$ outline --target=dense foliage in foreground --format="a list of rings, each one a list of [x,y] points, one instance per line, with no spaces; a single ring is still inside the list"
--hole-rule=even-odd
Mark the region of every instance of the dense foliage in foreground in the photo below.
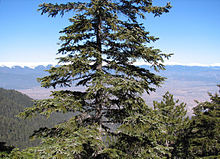
[[[203,103],[198,103],[198,106],[194,108],[194,112],[195,116],[193,117],[190,125],[188,128],[186,137],[188,141],[187,145],[188,149],[188,153],[195,157],[202,158],[220,158],[220,94],[216,93],[217,94],[213,94],[209,93],[210,99],[210,101],[202,102]],[[219,87],[220,89],[220,84]]]
[[[190,120],[186,115],[186,105],[183,103],[179,103],[178,100],[174,100],[172,94],[166,93],[161,102],[154,102],[154,110],[152,110],[152,117],[147,119],[149,122],[153,118],[157,119],[153,126],[148,124],[142,125],[142,131],[148,136],[154,136],[155,140],[166,147],[169,154],[162,157],[167,158],[205,158],[209,159],[211,158],[215,159],[220,157],[220,138],[219,134],[220,124],[220,94],[210,94],[210,101],[199,103],[194,109],[194,115]],[[38,147],[34,147],[21,151],[14,149],[11,153],[7,155],[13,148],[0,143],[1,153],[4,158],[48,158],[52,155],[51,152],[55,154],[58,150],[60,155],[55,155],[55,158],[72,158],[74,154],[72,149],[72,145],[77,145],[77,141],[89,139],[92,135],[91,132],[81,130],[80,133],[81,138],[75,138],[77,134],[74,134],[74,118],[65,123],[56,126],[56,129],[40,129],[42,132],[46,130],[50,132],[51,136],[46,136],[44,143]],[[124,142],[122,138],[120,145],[125,144],[128,146],[130,151],[135,151],[138,147],[139,142],[135,141],[135,139]],[[159,135],[155,135],[158,133],[158,124],[166,131]],[[66,136],[59,135],[58,128],[63,128],[62,132],[66,132]],[[141,129],[134,124],[133,126],[140,131]],[[151,152],[152,147],[147,147]],[[78,145],[78,149],[83,148]],[[119,156],[117,157],[123,158],[123,156]],[[118,158],[116,157],[108,157],[111,158]],[[140,116],[138,120],[141,120]],[[148,129],[154,127],[154,129]],[[86,158],[87,156],[81,158]],[[40,133],[35,135],[39,135]]]

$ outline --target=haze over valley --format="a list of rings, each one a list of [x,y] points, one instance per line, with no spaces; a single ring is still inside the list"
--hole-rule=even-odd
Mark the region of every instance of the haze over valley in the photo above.
[[[191,108],[197,104],[193,100],[204,101],[209,99],[207,92],[213,93],[218,91],[216,85],[220,83],[220,67],[218,66],[209,67],[201,66],[191,66],[171,65],[167,65],[166,70],[157,73],[167,78],[162,87],[156,88],[156,92],[151,92],[150,96],[145,93],[144,98],[149,105],[152,105],[153,100],[160,100],[164,94],[168,91],[173,94],[176,99],[180,99],[181,102],[187,103],[189,114],[192,114]],[[19,91],[25,94],[34,99],[40,99],[49,98],[50,92],[54,90],[53,88],[47,89],[40,87],[40,83],[37,82],[37,78],[42,77],[48,74],[44,70],[48,69],[53,65],[42,66],[44,65],[40,65],[33,68],[27,67],[15,66],[11,67],[3,66],[0,67],[0,87],[7,89],[14,89]],[[72,87],[74,88],[66,88],[69,89],[73,89],[82,90],[86,88],[78,87],[79,88]],[[149,66],[143,65],[144,68],[151,69]],[[65,88],[56,88],[59,89],[67,89]]]

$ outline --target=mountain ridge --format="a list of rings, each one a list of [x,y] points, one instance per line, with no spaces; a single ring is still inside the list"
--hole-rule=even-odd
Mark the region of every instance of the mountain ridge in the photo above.
[[[48,75],[48,72],[44,71],[50,69],[52,65],[42,66],[44,65],[39,65],[34,68],[17,66],[12,67],[0,66],[0,87],[7,89],[28,89],[35,87],[40,86],[36,79]],[[141,65],[139,66],[148,69],[155,72],[155,73],[165,77],[169,80],[190,81],[192,81],[207,82],[208,84],[213,83],[219,84],[220,80],[220,66],[207,66],[209,67],[201,66],[194,66],[172,65],[168,65],[166,66],[166,70],[158,72],[154,71],[150,66],[146,65]]]
[[[0,67],[8,67],[10,68],[18,66],[24,68],[24,67],[28,67],[33,69],[38,66],[46,66],[50,65],[55,66],[58,64],[55,62],[36,62],[38,63],[32,62],[34,63],[28,62],[23,63],[21,62],[0,62]],[[164,65],[169,66],[190,66],[207,67],[220,67],[220,63],[207,64],[197,63],[186,63],[170,62],[165,62]],[[146,62],[137,62],[134,64],[139,66],[143,65],[147,65]]]

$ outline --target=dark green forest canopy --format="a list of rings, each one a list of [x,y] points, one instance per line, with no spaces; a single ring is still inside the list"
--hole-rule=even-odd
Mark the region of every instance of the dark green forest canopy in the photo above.
[[[36,146],[40,142],[38,141],[33,141],[31,142],[29,138],[34,132],[34,130],[38,129],[41,127],[51,127],[60,122],[64,120],[69,118],[69,115],[68,117],[60,114],[53,114],[51,118],[49,119],[44,118],[46,117],[39,116],[35,118],[27,120],[20,119],[16,116],[20,113],[24,111],[24,109],[33,106],[33,99],[30,98],[26,95],[19,92],[15,90],[8,90],[1,88],[0,89],[0,138],[0,142],[4,143],[5,141],[6,147],[11,145],[20,148],[24,148],[32,146]]]
[[[17,91],[13,90],[6,90],[2,88],[0,88],[0,119],[1,117],[0,124],[0,130],[1,128],[0,135],[0,141],[2,142],[6,142],[7,145],[11,145],[20,147],[24,147],[28,145],[31,145],[28,138],[30,134],[34,132],[32,131],[38,127],[34,126],[35,123],[32,121],[25,121],[20,119],[16,117],[16,115],[21,112],[25,110],[24,109],[33,105],[32,99],[25,95]]]

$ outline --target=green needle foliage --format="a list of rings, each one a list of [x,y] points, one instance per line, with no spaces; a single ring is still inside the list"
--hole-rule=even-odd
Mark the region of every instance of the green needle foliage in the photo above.
[[[171,7],[169,3],[162,7],[153,5],[151,0],[92,0],[87,2],[70,2],[66,4],[45,4],[40,5],[40,10],[42,14],[47,14],[52,17],[59,15],[63,16],[66,12],[70,12],[74,15],[68,20],[72,23],[61,31],[62,35],[60,39],[62,43],[58,53],[64,55],[59,60],[59,67],[53,67],[48,71],[50,75],[39,79],[43,87],[47,88],[52,87],[60,87],[83,86],[85,91],[64,90],[60,91],[53,91],[51,99],[36,101],[35,106],[27,109],[20,115],[26,118],[38,114],[49,115],[54,112],[74,112],[75,116],[70,120],[51,129],[44,128],[36,131],[34,135],[38,137],[44,137],[43,143],[41,147],[29,149],[27,154],[34,154],[40,158],[134,158],[162,158],[168,154],[168,149],[156,140],[164,131],[154,114],[153,110],[146,105],[142,97],[142,93],[154,91],[156,86],[160,86],[164,78],[153,73],[146,69],[133,65],[138,60],[142,60],[148,63],[157,71],[164,70],[163,62],[165,58],[169,58],[170,54],[161,53],[160,49],[155,49],[148,44],[155,41],[159,38],[152,36],[146,31],[144,26],[140,21],[145,18],[145,13],[150,13],[155,16],[159,16],[169,11]]]
[[[188,141],[188,153],[189,153],[195,158],[204,158],[211,159],[211,158],[215,159],[220,158],[220,97],[217,93],[213,95],[209,93],[210,99],[210,101],[203,102],[198,104],[194,109],[194,113],[195,115],[192,119],[191,125],[189,130]]]
[[[160,136],[160,139],[158,138],[163,145],[169,148],[169,150],[171,154],[170,158],[188,158],[184,156],[185,148],[184,142],[185,129],[188,127],[189,123],[189,119],[187,116],[186,104],[182,103],[179,103],[179,100],[175,100],[173,96],[168,92],[163,96],[163,100],[160,102],[154,102],[154,109],[157,114],[158,114],[160,121],[164,127],[165,129],[165,133]]]

